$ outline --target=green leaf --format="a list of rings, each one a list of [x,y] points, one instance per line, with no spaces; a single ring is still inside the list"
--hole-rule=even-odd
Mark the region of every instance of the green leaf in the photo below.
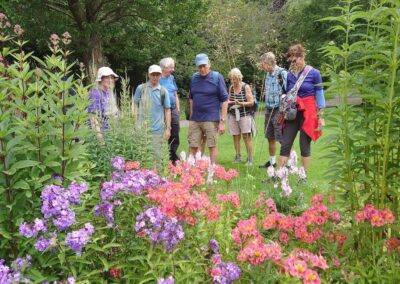
[[[29,167],[33,167],[40,164],[40,162],[31,160],[21,160],[23,161],[19,161],[12,165],[10,171],[15,169],[15,170]]]
[[[25,181],[24,180],[20,180],[16,182],[13,186],[14,188],[19,189],[26,189],[26,190],[30,188],[29,184]],[[28,195],[27,197],[29,198]]]

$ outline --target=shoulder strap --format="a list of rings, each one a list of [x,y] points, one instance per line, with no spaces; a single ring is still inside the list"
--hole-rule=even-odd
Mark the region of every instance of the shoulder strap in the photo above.
[[[161,86],[160,91],[161,102],[162,106],[164,106],[166,93],[166,89],[165,88]]]
[[[215,71],[210,71],[212,72],[212,76],[213,84],[217,86],[218,88],[219,82],[219,72]]]
[[[282,75],[282,71],[285,69],[281,68],[280,68],[278,73],[277,75],[277,79],[278,83],[281,88],[283,93],[286,93],[286,89],[284,85],[284,81]]]
[[[293,90],[293,95],[297,96],[297,93],[303,83],[305,79],[309,73],[313,68],[309,65],[306,65],[303,70],[295,84],[292,90]]]

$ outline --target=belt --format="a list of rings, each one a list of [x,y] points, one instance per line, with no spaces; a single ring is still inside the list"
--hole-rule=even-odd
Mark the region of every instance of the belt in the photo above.
[[[268,110],[276,110],[280,108],[278,107],[274,107],[276,108],[265,108]]]

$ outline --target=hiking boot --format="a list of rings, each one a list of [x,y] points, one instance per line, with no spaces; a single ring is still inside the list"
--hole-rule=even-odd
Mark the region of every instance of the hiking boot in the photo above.
[[[237,163],[241,162],[241,155],[236,155],[234,159],[233,163]]]
[[[271,161],[270,163],[270,161],[268,161],[264,164],[259,166],[259,168],[267,168],[271,166]],[[276,163],[275,162],[272,166],[275,167],[276,167]]]

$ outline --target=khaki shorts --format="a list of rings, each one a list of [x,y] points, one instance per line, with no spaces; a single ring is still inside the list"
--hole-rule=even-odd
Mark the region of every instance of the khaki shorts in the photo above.
[[[200,147],[202,139],[202,138],[205,134],[206,138],[207,146],[210,147],[216,147],[217,145],[217,141],[219,133],[218,130],[218,122],[211,121],[199,122],[193,121],[189,121],[189,131],[188,135],[189,147],[196,148]]]
[[[252,129],[252,118],[249,114],[249,116],[240,117],[240,121],[236,121],[235,116],[231,115],[229,117],[229,126],[230,134],[235,136],[238,135],[251,133]]]

